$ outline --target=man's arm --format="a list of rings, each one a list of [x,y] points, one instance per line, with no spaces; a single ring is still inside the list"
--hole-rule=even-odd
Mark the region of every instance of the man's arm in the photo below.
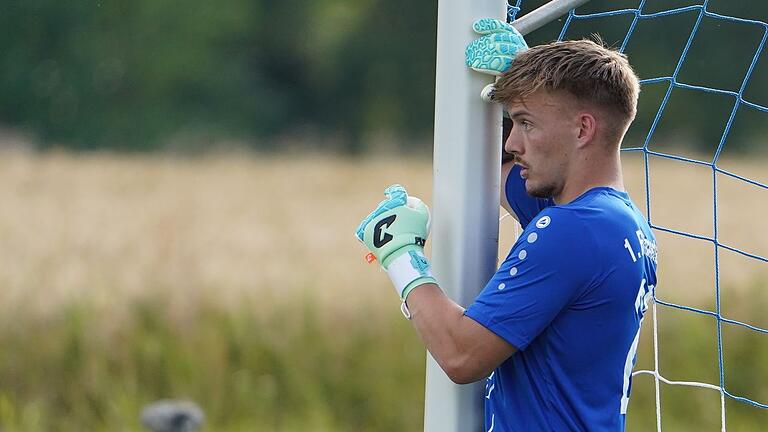
[[[447,297],[436,284],[424,284],[415,289],[408,297],[407,302],[413,325],[426,347],[451,380],[458,384],[467,384],[485,378],[504,361],[516,352],[516,348],[497,335],[464,314],[464,309]]]
[[[514,161],[510,161],[502,164],[501,170],[500,191],[500,202],[502,207],[515,219],[519,221],[518,215],[513,211],[512,207],[509,202],[507,197],[506,186],[509,174],[514,166]]]
[[[431,273],[431,265],[422,250],[427,238],[430,218],[428,207],[417,198],[410,197],[401,185],[392,185],[385,190],[386,199],[360,223],[356,231],[356,236],[388,273],[399,296],[407,305],[415,327],[425,345],[449,377],[456,383],[469,383],[483,378],[516,351],[513,346],[471,318],[464,316],[464,309],[443,294]]]
[[[530,221],[546,208],[554,205],[552,198],[536,198],[529,195],[526,190],[525,183],[527,181],[520,176],[520,166],[513,163],[509,163],[502,166],[502,175],[501,194],[503,198],[501,202],[505,209],[510,210],[523,227],[526,227]]]

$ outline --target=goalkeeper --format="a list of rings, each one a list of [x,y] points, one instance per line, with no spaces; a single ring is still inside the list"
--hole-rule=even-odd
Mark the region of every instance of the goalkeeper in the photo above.
[[[466,48],[467,64],[475,70],[500,76],[489,96],[504,106],[509,118],[504,148],[513,158],[502,165],[502,205],[526,227],[492,279],[466,310],[443,294],[422,251],[429,229],[428,207],[396,184],[385,191],[387,198],[360,225],[356,234],[386,270],[402,300],[402,308],[433,357],[452,380],[461,384],[486,379],[485,422],[487,431],[622,431],[624,427],[641,321],[656,284],[657,246],[649,225],[624,190],[619,152],[620,144],[636,112],[639,83],[625,56],[588,40],[556,42],[528,49],[521,35],[505,22],[484,18],[473,25],[482,36]]]

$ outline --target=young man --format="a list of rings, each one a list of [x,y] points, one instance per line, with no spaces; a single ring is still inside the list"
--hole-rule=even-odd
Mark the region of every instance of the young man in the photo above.
[[[360,224],[357,234],[388,272],[421,339],[448,376],[457,383],[468,383],[487,377],[485,400],[486,431],[623,431],[641,320],[656,284],[656,243],[648,224],[624,190],[619,154],[621,140],[635,115],[639,83],[624,55],[587,40],[557,42],[528,49],[514,28],[495,20],[480,20],[474,29],[486,35],[467,49],[467,64],[480,72],[501,73],[490,97],[507,109],[512,126],[504,145],[515,160],[502,165],[503,204],[526,228],[485,289],[466,310],[446,297],[431,274],[423,249],[430,221],[426,206],[396,185],[386,190],[387,199]]]

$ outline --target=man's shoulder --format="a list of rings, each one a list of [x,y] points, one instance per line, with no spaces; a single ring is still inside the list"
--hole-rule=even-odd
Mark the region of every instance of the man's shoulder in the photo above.
[[[569,237],[577,236],[584,233],[587,228],[587,220],[589,217],[590,209],[582,206],[559,206],[555,205],[543,209],[536,215],[526,227],[526,231],[530,231],[534,232],[546,230],[546,231],[556,233],[561,236],[565,235]]]
[[[545,259],[553,254],[568,256],[580,260],[584,251],[593,249],[595,245],[595,237],[589,228],[580,211],[568,207],[555,206],[544,209],[527,225],[515,248],[538,249],[547,252],[539,256]]]
[[[581,224],[586,231],[602,231],[612,226],[625,227],[634,227],[638,225],[647,225],[645,219],[625,192],[620,192],[607,188],[599,188],[579,198],[573,202],[563,206],[556,206],[546,209],[561,214],[563,219],[569,220],[574,224]]]
[[[546,245],[563,253],[584,254],[593,261],[604,253],[610,253],[612,248],[606,249],[605,244],[621,241],[626,237],[635,237],[636,231],[651,232],[646,221],[629,199],[609,193],[597,193],[568,205],[547,207],[536,216],[525,229],[524,236],[532,236],[543,241],[542,247]]]

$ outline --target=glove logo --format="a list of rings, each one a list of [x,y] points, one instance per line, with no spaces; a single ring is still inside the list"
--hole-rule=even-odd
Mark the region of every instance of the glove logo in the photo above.
[[[383,219],[376,224],[374,228],[374,236],[373,243],[376,248],[381,248],[393,239],[393,236],[383,231],[383,228],[388,228],[396,219],[396,215],[392,215]]]

